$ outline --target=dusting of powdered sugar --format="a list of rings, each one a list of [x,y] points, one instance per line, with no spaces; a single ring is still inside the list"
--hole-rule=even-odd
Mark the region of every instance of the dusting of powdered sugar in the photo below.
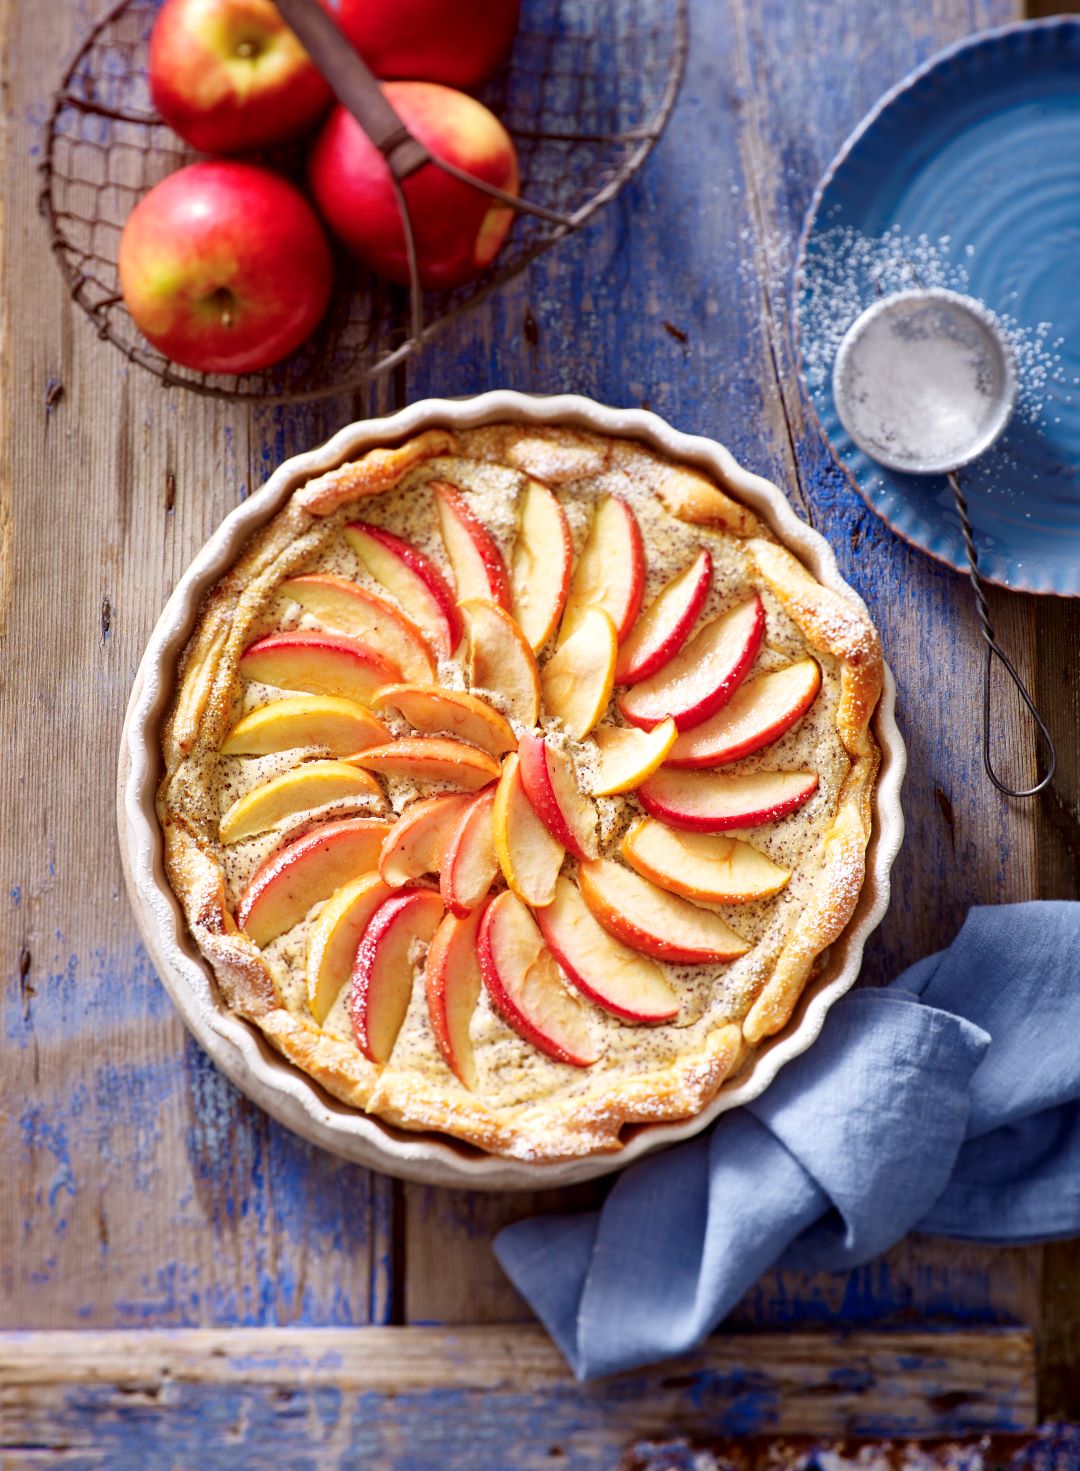
[[[808,390],[816,399],[830,380],[837,351],[848,329],[867,307],[883,297],[918,288],[943,288],[972,296],[970,273],[976,250],[946,234],[933,240],[928,235],[908,236],[897,225],[875,237],[847,227],[834,227],[816,233],[803,262],[797,287],[796,313],[803,370]],[[1072,391],[1080,382],[1065,370],[1060,349],[1064,342],[1048,321],[1027,327],[991,302],[1000,330],[1013,354],[1017,377],[1016,417],[1033,426],[1042,423],[1050,390],[1061,402],[1072,403]]]

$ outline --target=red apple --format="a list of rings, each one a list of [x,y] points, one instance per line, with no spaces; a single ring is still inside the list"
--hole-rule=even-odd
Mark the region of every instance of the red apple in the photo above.
[[[520,777],[528,801],[551,835],[575,857],[581,860],[595,859],[599,853],[597,810],[591,798],[582,792],[576,770],[568,753],[552,745],[535,733],[523,733],[519,745]]]
[[[271,0],[166,0],[156,19],[150,38],[148,68],[152,99],[163,120],[192,147],[209,153],[230,153],[266,148],[291,139],[314,125],[330,105],[333,92]]]
[[[638,799],[646,812],[676,828],[715,834],[733,828],[747,828],[774,821],[799,808],[813,795],[819,784],[818,774],[812,771],[764,771],[727,774],[709,770],[693,771],[664,768],[651,775],[638,789]]]
[[[430,943],[443,915],[442,901],[434,890],[406,888],[383,902],[368,923],[356,953],[348,1002],[356,1046],[372,1063],[387,1063],[407,1012],[414,981],[417,945]]]
[[[442,539],[453,570],[458,601],[481,598],[494,602],[509,612],[512,605],[508,576],[502,555],[495,541],[479,520],[463,494],[457,487],[445,482],[433,482],[430,487],[435,498]]]
[[[590,1067],[603,1053],[594,1036],[587,1010],[572,996],[563,983],[555,958],[548,948],[527,905],[510,891],[504,891],[488,904],[479,925],[477,952],[482,979],[494,1008],[521,1037],[552,1059],[578,1067]]]
[[[757,593],[706,624],[673,659],[665,664],[655,675],[633,686],[618,699],[619,710],[630,723],[648,730],[670,717],[682,732],[701,724],[729,701],[756,660],[765,629],[765,612]]]
[[[681,733],[666,758],[666,765],[678,768],[707,768],[726,764],[753,753],[776,741],[804,715],[816,698],[821,682],[820,668],[813,659],[805,658],[785,667],[758,675],[738,688],[727,705],[705,722]]]
[[[295,186],[268,170],[246,163],[218,161],[193,164],[167,177],[139,201],[124,227],[119,250],[119,277],[124,300],[137,326],[154,346],[177,363],[208,373],[246,373],[270,366],[296,349],[318,325],[329,303],[333,266],[326,239],[313,212]]]
[[[519,0],[320,0],[373,71],[380,77],[420,79],[470,89],[485,80],[498,66],[510,46],[518,24]]]
[[[340,106],[331,113],[314,146],[309,161],[309,181],[318,206],[330,227],[361,260],[380,275],[403,284],[410,283],[405,235],[388,164],[349,112]],[[462,284],[480,274],[493,260],[513,221],[513,209],[428,163],[402,184],[413,228],[421,283],[425,289],[444,289]],[[495,116],[477,100],[445,86],[427,82],[391,82],[384,87],[385,95],[410,130],[434,155],[511,194],[517,194],[519,179],[516,153],[510,136]]]
[[[433,561],[411,543],[373,524],[357,521],[344,526],[344,538],[363,568],[390,593],[436,643],[444,657],[452,655],[462,637],[463,623],[453,594],[442,573]]]

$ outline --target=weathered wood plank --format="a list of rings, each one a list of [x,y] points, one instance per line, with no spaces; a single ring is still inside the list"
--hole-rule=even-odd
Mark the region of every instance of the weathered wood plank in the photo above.
[[[23,1326],[364,1321],[390,1313],[390,1186],[304,1145],[248,1104],[189,1042],[138,946],[119,870],[112,812],[115,752],[128,690],[143,645],[173,583],[223,516],[283,455],[318,441],[358,411],[345,399],[294,415],[250,413],[166,390],[96,338],[90,323],[69,303],[36,209],[41,123],[61,62],[99,4],[58,7],[5,4],[2,307],[4,409],[0,501],[10,494],[15,579],[0,601],[8,613],[0,682],[4,761],[0,762],[0,935],[4,1053],[0,1164],[11,1187],[0,1193],[0,1323]]]
[[[815,181],[850,128],[883,90],[938,47],[978,26],[999,23],[1017,12],[1009,0],[947,0],[895,9],[821,3],[757,5],[729,0],[694,7],[691,55],[684,90],[669,129],[643,173],[582,237],[569,240],[495,300],[482,321],[466,320],[409,373],[410,395],[467,392],[504,384],[538,391],[579,390],[611,403],[646,402],[681,428],[717,435],[749,466],[772,476],[835,545],[842,569],[871,605],[900,685],[901,716],[912,757],[905,802],[910,837],[898,863],[894,906],[868,952],[866,978],[879,983],[952,937],[971,903],[1026,898],[1036,892],[1033,814],[998,801],[983,777],[978,751],[979,645],[967,584],[893,538],[846,482],[808,421],[798,390],[790,334],[787,275],[798,230]],[[770,1272],[735,1313],[734,1321],[750,1325],[971,1315],[988,1321],[1031,1320],[1039,1313],[1038,1255],[921,1241],[902,1244],[865,1269],[824,1279]],[[522,1213],[525,1202],[406,1187],[406,1309],[409,1320],[501,1320],[522,1314],[524,1306],[489,1261],[489,1236]],[[1036,645],[1033,601],[995,596],[997,623],[1030,678]],[[529,1201],[529,1210],[574,1208],[603,1195],[601,1187],[561,1200]],[[452,1242],[455,1272],[443,1269]]]
[[[307,1323],[515,1318],[525,1312],[489,1255],[492,1231],[527,1210],[587,1204],[595,1190],[564,1197],[484,1197],[400,1188],[309,1149],[246,1103],[187,1040],[134,940],[112,836],[112,758],[128,686],[147,634],[170,588],[219,519],[287,454],[312,445],[369,406],[349,397],[300,411],[245,410],[166,392],[103,345],[64,297],[35,213],[37,133],[61,55],[103,3],[67,8],[4,4],[5,162],[0,367],[11,431],[0,437],[0,503],[10,482],[15,570],[0,686],[6,762],[0,763],[0,950],[6,1051],[0,1166],[18,1185],[0,1194],[0,1323],[23,1327]],[[898,902],[870,956],[869,973],[879,979],[948,938],[968,902],[1025,895],[1064,881],[1062,851],[1033,840],[1026,818],[988,803],[974,742],[973,622],[962,583],[896,543],[831,468],[794,397],[782,278],[784,253],[816,175],[852,122],[885,86],[944,40],[1012,13],[1007,0],[919,0],[899,12],[814,0],[796,7],[696,0],[691,73],[673,125],[643,176],[588,228],[436,343],[423,362],[373,394],[371,408],[431,392],[456,394],[503,384],[543,391],[574,388],[613,403],[647,401],[681,427],[717,434],[748,463],[778,478],[826,532],[881,623],[908,710],[915,780],[907,792],[912,837],[898,871]],[[939,1318],[997,1321],[1037,1317],[1041,1255],[914,1241],[858,1272],[824,1280],[770,1275],[738,1311],[745,1324]],[[1042,607],[1001,597],[998,624],[1041,681],[1080,637],[1071,609],[1048,621]],[[204,1446],[251,1414],[268,1455],[283,1427],[319,1429],[318,1408],[290,1420],[289,1399],[202,1401],[185,1399],[186,1426],[205,1416]],[[82,1430],[71,1464],[148,1464],[113,1435],[111,1451],[89,1450]],[[1066,1364],[1062,1343],[1072,1291],[1054,1296],[1056,1364]],[[347,1416],[335,1421],[340,1457],[366,1441]],[[44,404],[51,379],[64,387],[50,414]],[[549,1445],[528,1418],[535,1456]],[[399,1237],[394,1222],[407,1195],[408,1218]],[[114,1428],[143,1408],[129,1403]]]
[[[171,1464],[252,1465],[265,1453],[285,1465],[296,1452],[320,1467],[359,1466],[486,1468],[496,1464],[528,1470],[558,1459],[569,1468],[614,1464],[615,1453],[629,1441],[648,1435],[723,1433],[921,1435],[1028,1427],[1035,1416],[1034,1349],[1030,1334],[1020,1331],[945,1334],[751,1335],[711,1339],[701,1352],[661,1367],[585,1386],[575,1384],[547,1337],[537,1328],[204,1331],[0,1335],[0,1453],[36,1449],[47,1465],[84,1453],[113,1467],[153,1463],[158,1448],[167,1446]]]

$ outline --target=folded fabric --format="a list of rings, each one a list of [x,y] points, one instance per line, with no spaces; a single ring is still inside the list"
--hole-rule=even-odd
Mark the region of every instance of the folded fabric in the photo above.
[[[758,1101],[722,1116],[710,1132],[633,1165],[617,1178],[600,1212],[529,1219],[503,1230],[494,1245],[499,1261],[553,1336],[580,1379],[598,1377],[687,1351],[712,1330],[764,1270],[776,1263],[807,1270],[842,1270],[868,1260],[912,1230],[1010,1244],[1080,1232],[1080,904],[1035,902],[973,910],[950,948],[911,967],[887,988],[854,990],[834,1006],[816,1043],[786,1067]]]

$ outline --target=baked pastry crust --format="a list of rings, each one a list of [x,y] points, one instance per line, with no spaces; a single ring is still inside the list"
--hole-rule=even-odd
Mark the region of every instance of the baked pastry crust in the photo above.
[[[249,541],[232,569],[207,595],[179,668],[176,693],[163,735],[165,773],[157,796],[168,877],[228,1007],[257,1025],[276,1048],[337,1098],[408,1130],[438,1130],[495,1154],[532,1159],[557,1159],[619,1149],[628,1126],[694,1116],[760,1044],[785,1026],[806,984],[851,917],[862,885],[879,753],[869,723],[883,686],[880,641],[859,604],[821,585],[732,490],[634,443],[567,429],[504,424],[458,433],[431,430],[395,447],[379,448],[299,486],[281,511]],[[285,995],[281,958],[272,963],[236,920],[237,904],[217,830],[221,804],[214,786],[221,745],[241,709],[240,655],[267,628],[280,581],[318,564],[368,498],[420,484],[429,464],[449,457],[504,466],[556,490],[629,476],[675,524],[698,529],[712,547],[724,547],[795,639],[830,675],[823,695],[832,775],[810,847],[800,857],[811,872],[776,941],[749,952],[738,997],[711,1013],[708,1008],[654,1059],[629,1052],[632,1062],[581,1072],[542,1058],[529,1060],[556,1080],[532,1096],[516,1052],[493,1073],[499,1086],[471,1090],[459,1084],[434,1048],[416,1044],[405,1064],[377,1064]],[[494,1013],[484,1018],[485,1037],[507,1029]]]

